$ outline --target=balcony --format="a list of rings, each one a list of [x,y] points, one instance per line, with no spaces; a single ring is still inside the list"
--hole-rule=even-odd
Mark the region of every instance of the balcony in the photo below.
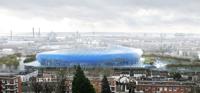
[[[7,83],[4,85],[9,86],[17,85],[17,83]]]
[[[14,88],[12,89],[9,88],[5,90],[8,91],[16,91],[17,89],[18,88]]]

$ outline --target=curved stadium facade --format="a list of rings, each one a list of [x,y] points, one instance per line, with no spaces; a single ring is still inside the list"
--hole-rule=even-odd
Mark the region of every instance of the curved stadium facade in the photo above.
[[[138,50],[136,49],[122,47],[118,47],[116,48],[100,48],[90,49],[92,48],[86,49],[67,49],[63,50],[53,51],[38,53],[36,57],[42,67],[72,67],[75,65],[80,65],[86,67],[118,67],[133,66],[137,65],[140,59],[141,53],[143,52],[138,52]]]

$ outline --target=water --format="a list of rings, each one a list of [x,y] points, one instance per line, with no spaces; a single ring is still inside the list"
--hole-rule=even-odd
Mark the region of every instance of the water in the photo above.
[[[168,60],[160,58],[157,58],[154,64],[152,65],[157,66],[155,67],[161,70],[167,70],[171,72],[177,71],[180,72],[200,72],[200,67],[165,67],[169,64],[173,64],[182,63],[189,63],[186,61],[181,61],[181,62],[177,60],[172,59]]]

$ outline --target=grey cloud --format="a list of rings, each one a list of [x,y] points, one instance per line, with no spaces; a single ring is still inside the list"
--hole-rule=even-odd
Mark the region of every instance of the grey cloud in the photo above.
[[[12,11],[17,15],[22,17],[26,16],[35,17],[42,17],[48,19],[55,19],[57,20],[65,18],[65,17],[70,18],[78,19],[79,20],[95,22],[98,21],[105,22],[107,21],[115,23],[119,22],[123,22],[130,26],[145,25],[152,25],[169,24],[173,23],[174,24],[190,24],[188,23],[195,24],[199,24],[200,19],[196,18],[196,17],[200,16],[200,0],[0,0],[0,8],[8,9],[8,10]],[[176,18],[172,20],[168,21],[163,21],[160,15],[144,16],[144,18],[149,19],[151,22],[142,21],[142,17],[140,20],[136,17],[126,16],[122,14],[125,12],[133,12],[133,16],[135,12],[136,11],[140,9],[149,9],[161,11],[167,13],[175,13]]]

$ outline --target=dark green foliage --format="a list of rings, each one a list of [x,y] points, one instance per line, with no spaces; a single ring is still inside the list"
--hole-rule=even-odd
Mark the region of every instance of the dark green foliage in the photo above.
[[[27,55],[25,61],[24,59],[24,63],[26,63],[31,62],[36,60],[36,55],[34,54],[32,55]]]
[[[31,85],[34,87],[32,87],[35,93],[39,93],[43,90],[42,83],[38,82],[36,82]]]
[[[172,76],[174,80],[180,80],[182,76],[181,75],[180,73],[174,72],[176,73],[171,73],[171,77]]]
[[[198,62],[194,63],[190,62],[192,63],[179,63],[173,64],[169,64],[165,65],[169,68],[172,67],[199,67],[200,65],[200,63]]]
[[[95,91],[88,78],[85,77],[84,73],[79,65],[78,67],[77,65],[76,69],[75,76],[74,74],[72,85],[72,93],[95,93]]]
[[[106,76],[104,76],[101,82],[102,83],[101,86],[101,93],[111,93],[111,92],[110,88],[109,83]]]
[[[200,93],[200,87],[197,87],[195,91],[197,92],[195,93]]]
[[[200,87],[196,86],[193,86],[191,91],[188,93],[200,93]]]

